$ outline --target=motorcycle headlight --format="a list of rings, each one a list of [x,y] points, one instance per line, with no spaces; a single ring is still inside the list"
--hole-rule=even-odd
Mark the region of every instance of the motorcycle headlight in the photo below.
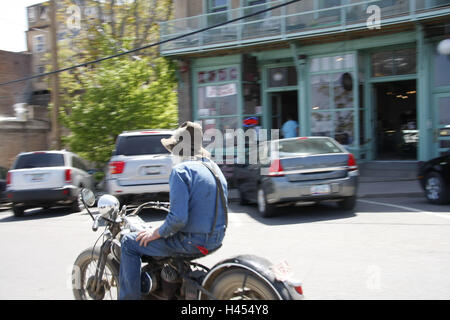
[[[111,195],[102,195],[98,201],[98,206],[99,214],[104,217],[106,218],[113,219],[119,211],[120,207],[120,204],[117,198]]]

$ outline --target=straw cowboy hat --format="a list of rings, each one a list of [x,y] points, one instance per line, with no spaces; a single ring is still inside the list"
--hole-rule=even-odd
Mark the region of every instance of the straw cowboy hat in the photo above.
[[[184,157],[197,157],[204,158],[202,157],[210,158],[210,153],[202,147],[203,135],[202,129],[200,125],[191,121],[187,121],[182,124],[179,128],[175,130],[174,134],[169,138],[161,139],[161,142],[164,147],[173,154]]]

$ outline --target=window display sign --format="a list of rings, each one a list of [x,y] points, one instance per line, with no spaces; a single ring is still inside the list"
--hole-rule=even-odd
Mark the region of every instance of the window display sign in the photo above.
[[[206,71],[202,71],[198,72],[198,83],[201,84],[207,83],[218,82],[233,81],[238,79],[238,71],[236,67],[231,67],[227,68],[223,68],[214,70]]]
[[[231,83],[233,84],[229,84],[218,86],[207,86],[206,89],[206,97],[209,98],[223,97],[237,94],[236,83]]]

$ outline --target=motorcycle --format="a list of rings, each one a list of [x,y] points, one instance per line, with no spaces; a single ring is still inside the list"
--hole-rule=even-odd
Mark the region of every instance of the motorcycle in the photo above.
[[[188,300],[205,300],[209,299],[218,300],[280,300],[303,299],[303,294],[301,284],[293,279],[290,267],[285,263],[274,265],[266,259],[252,255],[241,255],[226,259],[209,268],[199,263],[193,261],[213,252],[199,252],[199,255],[179,255],[172,257],[156,257],[142,256],[141,287],[142,299],[171,300],[175,299]],[[87,189],[81,189],[79,200],[93,220],[92,231],[97,231],[100,225],[105,227],[101,237],[103,243],[99,246],[95,245],[83,251],[77,258],[74,264],[72,272],[72,284],[74,297],[78,300],[90,300],[117,299],[119,289],[119,273],[121,253],[121,239],[125,234],[150,228],[147,223],[139,217],[139,213],[144,209],[150,208],[170,212],[170,206],[169,202],[147,202],[135,207],[120,206],[118,199],[113,196],[105,194],[100,197],[97,204],[98,211],[95,217],[90,209],[94,206],[96,199],[94,193]]]

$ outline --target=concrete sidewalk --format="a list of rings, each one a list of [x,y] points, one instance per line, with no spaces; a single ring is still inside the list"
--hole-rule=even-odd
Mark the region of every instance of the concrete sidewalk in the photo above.
[[[375,197],[408,197],[423,196],[423,191],[417,178],[418,161],[371,161],[359,165],[359,179],[358,197],[362,198]]]
[[[398,181],[376,181],[372,182],[368,181],[362,182],[360,181],[358,188],[358,197],[361,198],[388,197],[411,197],[424,196],[424,192],[420,185],[419,180],[400,180]]]

